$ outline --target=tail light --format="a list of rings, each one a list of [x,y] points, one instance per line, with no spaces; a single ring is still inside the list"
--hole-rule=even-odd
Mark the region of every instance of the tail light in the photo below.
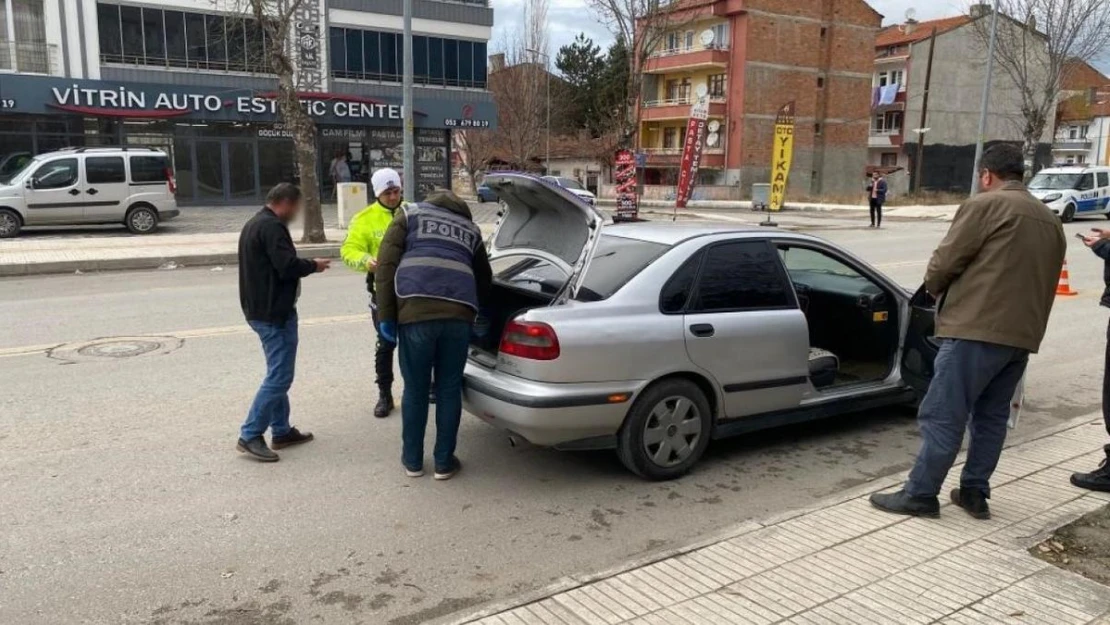
[[[504,354],[531,360],[556,360],[561,353],[557,336],[553,328],[549,324],[534,322],[510,321],[506,326],[502,335],[499,351]]]
[[[176,194],[177,188],[173,170],[169,167],[164,168],[164,172],[167,182],[168,190],[170,194]]]

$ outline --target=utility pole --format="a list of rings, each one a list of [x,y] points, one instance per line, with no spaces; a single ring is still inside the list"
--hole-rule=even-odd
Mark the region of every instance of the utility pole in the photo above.
[[[918,132],[918,142],[916,152],[915,163],[914,189],[915,193],[920,194],[922,187],[922,183],[924,152],[924,146],[927,130],[926,128],[933,66],[937,29],[934,25],[931,33],[928,59],[925,80],[922,108]]]
[[[994,59],[996,46],[999,8],[999,0],[994,0],[991,21],[986,74],[982,97],[981,108],[971,186],[971,196],[977,195],[979,188],[979,166],[982,156],[986,132],[988,111],[994,67]]]
[[[414,117],[413,94],[413,41],[412,28],[413,0],[403,0],[403,101],[402,105],[403,123],[403,197],[406,201],[413,202],[417,200],[415,182]]]

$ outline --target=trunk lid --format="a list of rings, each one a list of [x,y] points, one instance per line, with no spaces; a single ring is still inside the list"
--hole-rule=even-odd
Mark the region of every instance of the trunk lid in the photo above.
[[[554,305],[577,294],[599,240],[604,217],[597,209],[586,204],[568,190],[530,175],[518,173],[490,173],[484,179],[484,184],[494,190],[504,208],[491,239],[490,258],[511,254],[523,254],[539,257],[560,267],[569,277],[566,285],[555,298]]]

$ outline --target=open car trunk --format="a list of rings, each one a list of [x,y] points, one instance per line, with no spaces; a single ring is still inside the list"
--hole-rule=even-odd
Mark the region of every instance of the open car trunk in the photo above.
[[[528,293],[502,285],[495,284],[492,290],[489,303],[485,308],[484,312],[489,323],[489,331],[482,337],[472,337],[471,346],[478,349],[483,353],[496,356],[499,344],[504,328],[509,321],[527,310],[550,305],[554,297],[536,293]]]

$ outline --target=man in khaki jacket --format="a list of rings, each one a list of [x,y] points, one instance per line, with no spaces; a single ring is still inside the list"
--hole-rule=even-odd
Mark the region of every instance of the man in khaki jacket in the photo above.
[[[938,300],[935,335],[941,342],[931,386],[920,404],[919,423],[923,441],[917,460],[901,492],[872,495],[872,505],[889,512],[919,516],[939,516],[939,491],[958,453],[970,418],[970,444],[959,487],[951,492],[951,500],[975,518],[989,519],[990,478],[998,462],[1006,435],[1010,401],[1025,370],[1029,354],[1037,352],[1044,337],[1066,249],[1066,240],[1059,219],[1023,187],[1024,154],[1015,146],[1000,144],[985,151],[980,166],[982,194],[968,200],[959,210],[948,233],[932,256],[925,278],[926,289]]]

